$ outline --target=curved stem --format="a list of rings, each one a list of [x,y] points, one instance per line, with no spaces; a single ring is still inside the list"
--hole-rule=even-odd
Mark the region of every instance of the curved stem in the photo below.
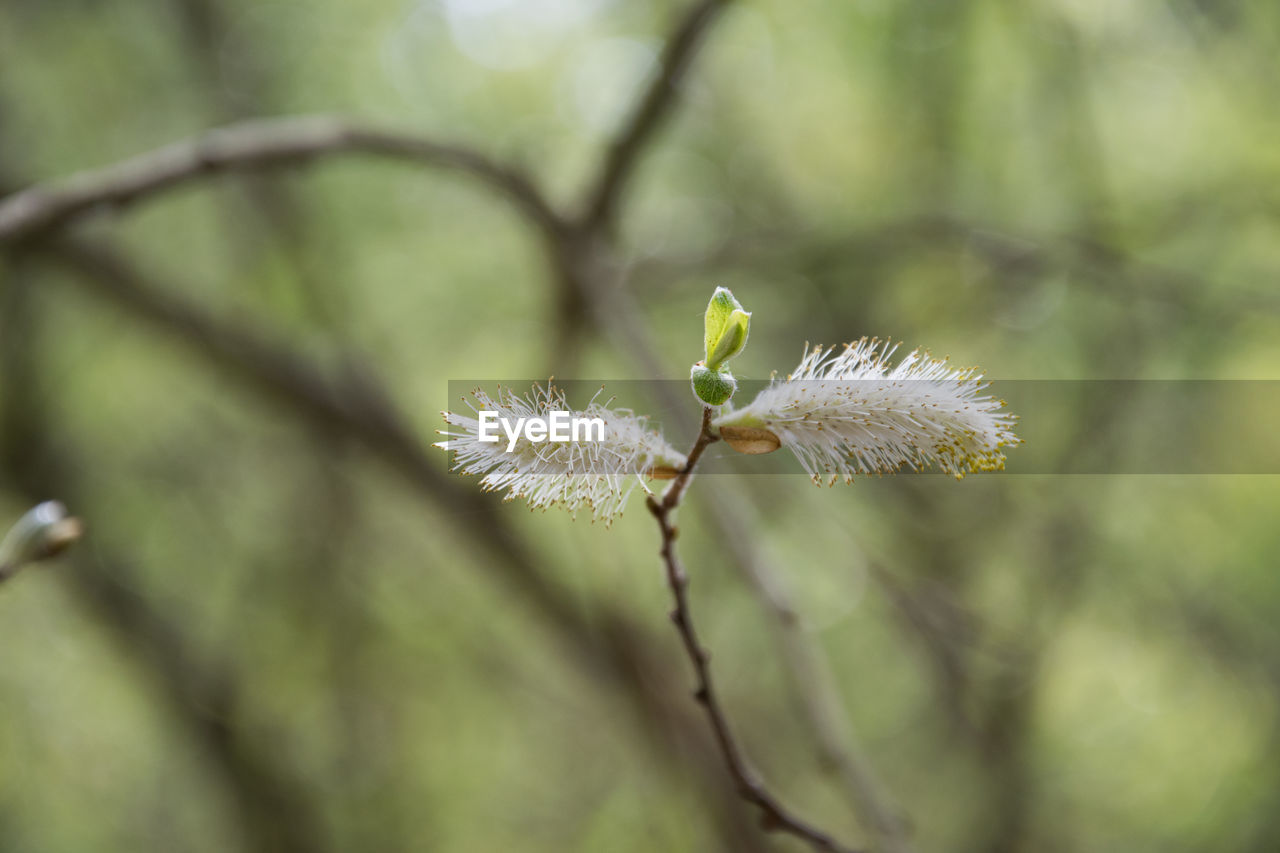
[[[102,207],[118,207],[140,201],[214,173],[285,167],[329,155],[362,154],[451,169],[474,177],[507,198],[545,233],[559,235],[565,226],[531,178],[511,166],[496,161],[470,148],[407,134],[361,126],[328,116],[306,116],[291,118],[247,121],[222,127],[103,168],[82,173],[21,191],[0,200],[0,243],[29,240]]]
[[[700,433],[688,455],[686,464],[661,499],[650,497],[647,504],[658,523],[662,538],[661,553],[675,606],[670,615],[680,634],[685,651],[695,670],[696,684],[694,697],[704,710],[713,731],[718,748],[742,798],[760,809],[762,826],[765,830],[790,834],[805,841],[815,850],[827,853],[853,853],[826,833],[795,816],[770,792],[750,765],[742,747],[734,736],[713,684],[710,668],[710,655],[699,639],[693,620],[688,595],[689,579],[675,551],[676,528],[673,518],[700,458],[707,447],[720,439],[712,427],[712,409],[706,406],[703,411]]]

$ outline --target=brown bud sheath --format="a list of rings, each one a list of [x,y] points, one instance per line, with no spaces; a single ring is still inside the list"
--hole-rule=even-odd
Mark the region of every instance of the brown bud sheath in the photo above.
[[[780,448],[780,441],[777,435],[766,429],[754,427],[724,426],[719,429],[720,437],[736,451],[743,454],[758,455],[772,452]]]

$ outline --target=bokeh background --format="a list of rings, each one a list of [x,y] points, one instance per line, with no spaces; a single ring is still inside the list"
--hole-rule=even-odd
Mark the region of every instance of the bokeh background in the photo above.
[[[89,523],[90,536],[56,565],[30,569],[0,588],[0,849],[7,851],[791,851],[802,845],[762,833],[734,793],[689,695],[691,675],[669,622],[654,525],[637,501],[612,528],[480,494],[430,448],[452,378],[680,379],[700,353],[700,314],[714,285],[728,285],[754,314],[751,343],[734,368],[757,379],[794,365],[804,344],[887,334],[1007,379],[1276,379],[1280,353],[1280,6],[1260,0],[897,0],[704,3],[686,75],[659,90],[659,114],[631,150],[618,149],[688,10],[684,3],[631,0],[7,0],[0,8],[0,188],[12,192],[248,118],[324,113],[466,146],[524,169],[577,230],[550,232],[466,173],[365,156],[325,157],[299,167],[210,175],[122,210],[98,210],[0,250],[0,527],[40,499],[60,498]],[[847,842],[885,851],[1268,851],[1280,846],[1279,484],[1274,476],[1009,475],[888,477],[817,490],[802,477],[708,477],[695,483],[681,523],[694,605],[735,730],[779,797]],[[1124,431],[1124,398],[1095,393],[1038,454],[1105,459],[1147,439]],[[693,398],[623,401],[658,412],[677,447],[694,436]],[[610,150],[630,164],[605,212],[588,213]],[[1224,425],[1264,416],[1222,411]]]

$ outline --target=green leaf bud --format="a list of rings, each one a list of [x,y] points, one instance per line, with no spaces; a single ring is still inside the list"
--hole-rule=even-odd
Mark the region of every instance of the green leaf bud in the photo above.
[[[747,342],[751,314],[745,310],[728,289],[721,287],[716,289],[707,307],[704,327],[705,331],[704,342],[706,366],[713,371],[718,370],[728,361],[741,352]]]

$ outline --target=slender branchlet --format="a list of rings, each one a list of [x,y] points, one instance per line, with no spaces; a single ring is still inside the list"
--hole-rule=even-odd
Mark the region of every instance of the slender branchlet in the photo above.
[[[704,406],[700,432],[681,471],[661,497],[648,497],[647,506],[657,521],[661,534],[661,554],[674,603],[671,618],[678,630],[686,653],[694,668],[696,683],[694,697],[705,712],[720,752],[742,798],[759,809],[764,830],[789,834],[805,841],[815,850],[827,853],[853,853],[826,833],[796,816],[773,795],[750,764],[741,745],[733,734],[726,714],[714,686],[710,666],[710,654],[699,638],[693,619],[688,595],[689,579],[676,552],[675,543],[677,532],[674,517],[693,475],[696,466],[707,447],[720,439],[712,427],[713,408]]]

